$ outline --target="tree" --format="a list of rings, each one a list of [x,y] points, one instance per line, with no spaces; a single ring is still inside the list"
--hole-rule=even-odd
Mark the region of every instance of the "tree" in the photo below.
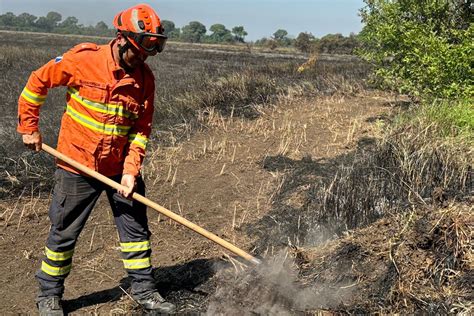
[[[55,12],[51,11],[45,16],[47,17],[41,17],[36,21],[36,25],[41,31],[50,32],[54,30],[58,25],[58,22],[60,22],[62,18],[60,13]]]
[[[16,18],[18,26],[22,27],[23,28],[30,28],[34,27],[35,21],[37,18],[37,17],[28,13],[22,13]]]
[[[181,29],[179,28],[175,28],[174,30],[168,33],[168,37],[172,39],[180,39],[181,35]]]
[[[95,28],[96,34],[99,35],[110,35],[110,30],[105,22],[101,21],[100,21],[96,24]]]
[[[213,42],[219,43],[224,42],[233,42],[233,37],[230,31],[222,24],[215,24],[210,27],[210,31],[213,32],[210,36],[210,40]]]
[[[70,17],[72,16],[68,17],[65,20],[59,24],[59,27],[64,28],[75,28],[77,27],[78,19],[75,17]]]
[[[39,31],[46,32],[50,32],[52,31],[52,27],[50,23],[46,18],[47,17],[39,17],[35,23],[36,28],[37,27]]]
[[[297,37],[294,44],[296,48],[305,53],[306,53],[310,52],[312,45],[312,44],[315,40],[315,38],[311,33],[301,32]]]
[[[79,34],[80,32],[80,28],[78,24],[78,19],[75,17],[67,17],[65,20],[58,24],[58,26],[56,29],[57,32],[67,34]]]
[[[360,51],[361,56],[375,65],[377,75],[385,87],[397,89],[401,92],[416,96],[449,97],[462,96],[471,98],[474,94],[473,81],[474,75],[472,66],[474,27],[470,10],[470,1],[462,0],[427,0],[423,1],[407,0],[365,0],[366,5],[361,11],[361,15],[364,26],[360,35],[363,45]]]
[[[234,37],[235,41],[243,43],[245,42],[244,38],[249,34],[245,31],[243,26],[234,26],[236,27],[232,28],[232,32],[234,35]]]
[[[0,15],[0,25],[3,26],[7,26],[12,27],[17,25],[17,18],[14,13],[10,12],[7,12],[7,13]]]
[[[322,37],[318,43],[318,50],[323,53],[330,53],[334,54],[336,53],[340,53],[341,51],[340,47],[344,46],[343,45],[344,37],[341,33],[338,33],[334,34],[328,34]]]
[[[273,38],[278,41],[282,41],[287,37],[288,33],[286,30],[282,29],[278,29],[273,35]]]
[[[196,43],[201,42],[202,38],[203,38],[207,31],[205,26],[201,23],[197,21],[192,21],[187,25],[182,28],[181,36],[180,36],[184,41]]]
[[[273,37],[277,45],[282,46],[289,46],[292,44],[292,40],[291,39],[287,37],[288,33],[286,30],[282,29],[278,29],[273,35]]]
[[[174,31],[176,29],[175,27],[175,23],[171,21],[167,20],[162,20],[161,22],[162,26],[164,29],[164,35],[170,37],[170,33]]]
[[[53,28],[57,27],[58,23],[62,20],[62,17],[60,13],[52,11],[51,11],[47,13],[46,18],[49,22]]]

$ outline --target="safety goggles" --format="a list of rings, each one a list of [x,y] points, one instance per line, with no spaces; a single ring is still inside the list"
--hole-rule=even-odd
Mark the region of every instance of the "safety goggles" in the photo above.
[[[127,31],[122,31],[123,35],[131,39],[141,48],[148,54],[154,54],[162,52],[165,46],[167,40],[167,36],[160,34],[144,32],[142,33],[138,33]]]

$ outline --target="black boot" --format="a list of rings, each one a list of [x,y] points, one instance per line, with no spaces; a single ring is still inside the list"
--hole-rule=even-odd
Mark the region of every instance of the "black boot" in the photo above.
[[[62,307],[61,300],[58,296],[49,296],[51,297],[46,297],[37,302],[37,306],[39,311],[40,316],[63,316],[64,312]]]
[[[156,290],[147,294],[136,300],[143,308],[149,311],[154,313],[171,314],[175,312],[176,308],[174,304],[167,302],[165,300]]]

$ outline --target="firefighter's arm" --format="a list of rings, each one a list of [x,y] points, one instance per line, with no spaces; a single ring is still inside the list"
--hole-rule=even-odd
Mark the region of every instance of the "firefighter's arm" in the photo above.
[[[18,122],[17,131],[22,134],[24,144],[28,147],[37,150],[41,150],[41,135],[39,131],[39,116],[40,108],[45,101],[48,93],[48,89],[60,86],[66,86],[74,83],[75,73],[77,69],[75,57],[77,52],[87,49],[97,49],[97,45],[86,43],[75,47],[61,56],[56,57],[37,70],[32,72],[18,100]]]
[[[154,89],[153,89],[144,103],[138,117],[130,131],[128,140],[129,144],[128,150],[125,158],[124,165],[123,174],[127,174],[136,177],[139,175],[145,154],[145,151],[151,132],[152,121],[154,108],[153,106],[154,102]]]

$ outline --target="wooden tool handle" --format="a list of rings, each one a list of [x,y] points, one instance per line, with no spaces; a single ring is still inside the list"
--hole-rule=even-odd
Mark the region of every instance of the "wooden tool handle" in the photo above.
[[[250,262],[254,264],[260,264],[261,261],[241,249],[199,226],[188,220],[176,214],[138,193],[133,193],[132,198],[137,201],[142,203],[166,216],[180,224],[188,228],[218,244],[226,249]],[[61,160],[67,163],[78,170],[96,179],[117,190],[118,190],[124,187],[122,185],[95,171],[83,165],[68,157],[49,146],[43,143],[42,148],[44,151]]]

